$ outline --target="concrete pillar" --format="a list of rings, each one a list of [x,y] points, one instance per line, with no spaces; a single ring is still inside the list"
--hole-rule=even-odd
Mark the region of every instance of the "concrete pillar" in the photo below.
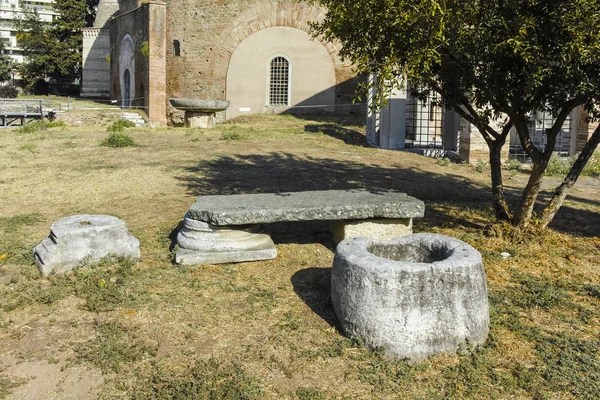
[[[381,122],[380,147],[386,149],[405,149],[407,92],[405,88],[401,88],[393,90],[387,105],[381,110]]]
[[[405,148],[407,91],[405,87],[400,88],[393,90],[387,104],[380,110],[376,112],[372,111],[372,107],[377,98],[377,94],[372,85],[376,83],[377,77],[373,74],[369,76],[369,84],[367,120],[367,141],[370,145],[386,149],[400,149]]]
[[[445,111],[443,118],[443,150],[456,151],[458,150],[458,135],[460,128],[460,116],[456,112],[452,111]]]

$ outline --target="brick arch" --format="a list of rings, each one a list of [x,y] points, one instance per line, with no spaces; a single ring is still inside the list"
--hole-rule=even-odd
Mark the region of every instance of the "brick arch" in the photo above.
[[[210,78],[217,82],[221,83],[224,89],[228,70],[219,66],[228,66],[232,55],[238,45],[251,35],[263,29],[274,27],[292,27],[310,33],[310,22],[321,20],[325,15],[325,9],[309,4],[287,1],[272,1],[258,4],[244,11],[224,29],[217,42],[223,44],[212,53],[209,62],[209,70]],[[335,67],[341,63],[338,52],[341,46],[315,38],[327,50]]]

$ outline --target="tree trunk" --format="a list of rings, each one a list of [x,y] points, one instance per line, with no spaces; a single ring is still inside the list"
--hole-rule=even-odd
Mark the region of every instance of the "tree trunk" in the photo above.
[[[534,205],[537,199],[548,163],[548,159],[544,159],[534,162],[531,174],[527,185],[523,193],[519,211],[514,223],[517,226],[521,229],[525,229],[530,225],[533,214]]]
[[[509,209],[504,196],[501,163],[501,149],[504,142],[494,141],[489,147],[489,156],[491,171],[493,202],[494,209],[497,220],[502,221],[509,221],[510,219]]]
[[[592,136],[588,141],[567,175],[559,187],[557,187],[552,198],[545,207],[541,216],[541,220],[542,228],[546,228],[550,224],[563,203],[569,191],[576,182],[579,176],[600,142],[600,124],[595,130]]]

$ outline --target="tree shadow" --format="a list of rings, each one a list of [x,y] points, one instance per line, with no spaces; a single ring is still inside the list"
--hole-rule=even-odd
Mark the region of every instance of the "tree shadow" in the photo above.
[[[456,215],[456,207],[474,210],[490,210],[491,192],[488,182],[476,181],[462,175],[462,168],[446,168],[443,173],[433,173],[414,166],[398,165],[384,166],[346,159],[340,160],[327,157],[317,157],[280,152],[266,154],[230,155],[202,161],[194,166],[188,167],[176,178],[186,187],[189,194],[196,196],[202,195],[256,193],[274,193],[319,190],[350,189],[363,189],[371,191],[393,190],[403,192],[422,200],[426,203],[425,217],[421,222],[427,226],[457,225],[479,229],[484,221],[468,221]],[[553,225],[558,230],[585,236],[598,236],[600,232],[600,223],[591,223],[598,220],[598,214],[588,210],[565,206],[558,214]],[[515,204],[520,200],[521,188],[506,188],[506,196],[509,203]],[[590,221],[575,226],[571,221]],[[435,211],[430,205],[437,205]],[[577,202],[577,197],[569,200]]]
[[[169,248],[169,252],[172,252],[177,244],[177,236],[179,232],[183,227],[184,226],[184,222],[185,221],[181,220],[174,229],[170,232],[168,237],[170,242]]]
[[[275,244],[311,244],[318,243],[335,252],[336,246],[329,231],[329,221],[297,221],[295,222],[284,222],[268,224],[267,229],[272,239]]]
[[[298,271],[292,276],[291,280],[295,293],[309,306],[311,310],[325,321],[331,326],[336,328],[340,333],[342,330],[336,317],[331,302],[331,268],[316,268],[312,267]]]
[[[340,140],[347,144],[362,147],[368,147],[365,136],[364,134],[356,130],[347,128],[341,125],[332,123],[325,123],[323,124],[309,124],[305,125],[304,130],[310,133],[322,133],[333,138]]]

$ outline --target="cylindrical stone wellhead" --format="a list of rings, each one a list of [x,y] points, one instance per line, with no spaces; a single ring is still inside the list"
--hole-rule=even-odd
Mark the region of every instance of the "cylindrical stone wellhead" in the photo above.
[[[383,347],[385,352],[398,358],[416,361],[441,352],[455,352],[462,343],[479,344],[484,343],[489,331],[489,315],[487,290],[482,258],[479,252],[471,246],[457,239],[442,235],[422,233],[404,236],[390,241],[380,241],[364,238],[345,240],[338,245],[332,267],[332,305],[346,336],[360,339],[371,348]]]

